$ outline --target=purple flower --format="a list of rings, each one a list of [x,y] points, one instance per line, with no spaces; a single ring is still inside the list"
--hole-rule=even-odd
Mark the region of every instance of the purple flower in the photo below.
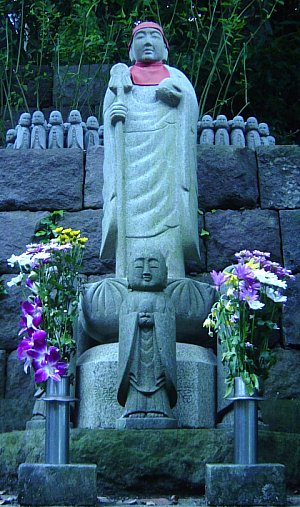
[[[61,375],[63,375],[67,372],[68,365],[67,363],[60,361],[60,357],[59,352],[57,348],[53,346],[51,346],[48,351],[45,355],[44,360],[40,363],[36,369],[35,374],[35,380],[37,383],[46,381],[49,377],[56,381],[61,381]]]
[[[238,263],[235,267],[233,273],[237,276],[239,280],[243,280],[246,282],[251,284],[255,279],[255,275],[251,268],[244,264],[242,264]]]
[[[19,360],[25,360],[24,367],[25,374],[28,370],[28,369],[38,357],[41,361],[47,350],[47,344],[46,339],[47,333],[42,330],[38,331],[32,332],[30,336],[22,339],[18,346],[17,351],[17,356]]]
[[[222,271],[216,272],[214,269],[210,274],[215,286],[216,290],[219,290],[220,286],[223,285],[224,282],[228,280],[229,277],[225,275],[224,274]]]
[[[27,331],[28,335],[32,334],[33,330],[37,330],[40,325],[42,321],[42,304],[39,298],[35,296],[33,304],[29,301],[25,301],[21,302],[21,309],[23,314],[19,323],[21,327],[20,334]]]

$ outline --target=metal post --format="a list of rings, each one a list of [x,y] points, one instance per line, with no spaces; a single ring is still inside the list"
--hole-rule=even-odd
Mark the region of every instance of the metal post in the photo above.
[[[75,400],[70,397],[70,376],[63,376],[60,381],[55,381],[51,379],[48,379],[46,396],[43,400],[47,403],[46,408],[46,420],[45,443],[45,463],[50,464],[69,464],[69,432],[70,424],[69,420],[70,410],[70,402]]]

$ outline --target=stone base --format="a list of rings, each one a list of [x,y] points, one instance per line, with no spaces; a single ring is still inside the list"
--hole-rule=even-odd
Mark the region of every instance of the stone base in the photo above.
[[[205,492],[207,505],[219,506],[258,505],[286,505],[285,466],[280,464],[261,464],[249,465],[227,464],[207,464],[206,469]]]
[[[81,355],[78,361],[76,377],[76,396],[79,400],[77,407],[77,426],[81,428],[115,428],[117,419],[121,418],[124,408],[118,404],[117,399],[118,351],[118,343],[113,343],[93,347]],[[177,405],[172,410],[173,416],[178,422],[178,428],[214,428],[216,421],[216,357],[212,350],[196,345],[176,343],[177,365],[177,386],[178,398]]]
[[[116,429],[120,430],[129,429],[159,429],[157,430],[166,429],[176,429],[178,426],[177,420],[170,418],[166,417],[152,418],[137,418],[129,417],[131,418],[126,417],[122,418],[122,417],[116,420]]]
[[[80,505],[91,506],[97,504],[96,475],[96,465],[74,464],[61,465],[43,464],[30,464],[24,463],[19,466],[18,473],[18,502],[22,505],[34,506],[71,505]]]

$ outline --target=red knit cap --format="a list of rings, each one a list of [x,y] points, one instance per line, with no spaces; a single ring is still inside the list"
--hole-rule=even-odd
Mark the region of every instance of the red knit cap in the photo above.
[[[133,39],[136,32],[138,32],[138,31],[146,28],[150,28],[158,30],[161,34],[168,50],[169,50],[169,45],[162,28],[160,25],[154,22],[143,22],[134,27],[130,41],[128,47],[130,50],[132,43]]]

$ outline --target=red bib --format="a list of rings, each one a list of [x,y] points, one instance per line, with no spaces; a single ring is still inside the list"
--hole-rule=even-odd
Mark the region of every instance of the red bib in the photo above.
[[[131,78],[133,83],[137,85],[157,85],[164,79],[170,77],[170,74],[168,70],[162,62],[145,63],[137,62],[130,68]]]

